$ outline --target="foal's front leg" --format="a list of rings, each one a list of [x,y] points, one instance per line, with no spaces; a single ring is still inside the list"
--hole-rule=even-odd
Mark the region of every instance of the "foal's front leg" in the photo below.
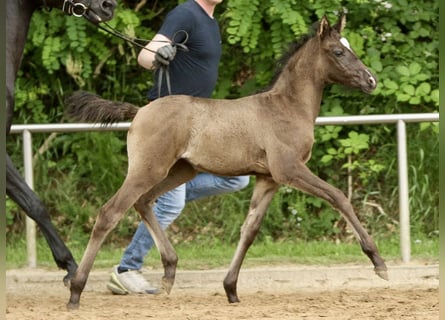
[[[240,302],[237,293],[237,282],[241,266],[248,249],[253,242],[257,234],[266,211],[274,195],[278,188],[278,184],[273,181],[270,177],[261,176],[257,176],[254,190],[250,205],[249,211],[241,229],[241,237],[227,274],[224,280],[224,288],[229,302],[231,303]]]
[[[288,181],[283,182],[303,191],[328,201],[333,207],[339,211],[353,230],[356,237],[359,241],[363,252],[367,255],[374,265],[374,270],[378,276],[383,279],[388,280],[387,268],[385,262],[381,257],[375,244],[371,237],[362,226],[354,211],[350,202],[340,190],[332,186],[312,173],[304,164],[294,166],[294,170],[287,168],[285,176],[290,177]]]

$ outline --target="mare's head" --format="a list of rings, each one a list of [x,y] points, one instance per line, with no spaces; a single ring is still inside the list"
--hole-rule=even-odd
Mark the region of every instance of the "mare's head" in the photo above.
[[[58,2],[64,12],[69,15],[73,15],[79,17],[83,17],[95,24],[106,21],[111,20],[114,14],[114,9],[116,8],[117,4],[116,0],[68,0],[50,1],[46,0],[48,1],[43,1],[47,6],[51,6],[51,2]]]
[[[320,67],[328,83],[338,83],[346,86],[360,89],[366,93],[370,93],[377,87],[377,81],[375,77],[357,56],[351,48],[348,41],[341,35],[346,23],[345,15],[341,15],[337,23],[331,27],[326,17],[322,18],[318,25],[316,36],[313,40],[318,41],[320,52]]]

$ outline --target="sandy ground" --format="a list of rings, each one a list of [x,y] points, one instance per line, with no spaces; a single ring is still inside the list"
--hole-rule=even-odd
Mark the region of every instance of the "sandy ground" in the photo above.
[[[176,320],[231,319],[333,319],[415,319],[422,320],[439,319],[439,266],[412,263],[407,265],[388,265],[390,281],[383,281],[375,275],[370,265],[320,267],[304,266],[261,267],[241,270],[238,286],[238,292],[241,302],[237,304],[228,304],[222,284],[227,269],[203,271],[178,271],[175,285],[170,295],[163,293],[157,296],[145,295],[119,296],[111,294],[105,287],[111,270],[93,270],[81,299],[80,310],[68,311],[65,306],[69,298],[69,290],[62,285],[63,271],[32,269],[9,270],[6,275],[7,299],[6,320],[44,320],[55,319],[59,320],[132,319],[169,319]],[[155,283],[162,277],[161,269],[143,272],[145,276]]]

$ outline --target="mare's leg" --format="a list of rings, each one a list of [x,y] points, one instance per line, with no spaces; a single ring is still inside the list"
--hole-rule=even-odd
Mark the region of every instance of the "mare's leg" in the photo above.
[[[71,253],[62,240],[56,231],[51,221],[47,210],[40,199],[37,196],[29,187],[20,174],[14,166],[8,154],[6,156],[6,178],[7,182],[6,187],[6,194],[23,209],[29,217],[36,221],[50,248],[54,259],[58,267],[67,270],[68,272],[64,278],[64,282],[67,283],[74,275],[77,269],[77,265]]]
[[[101,209],[98,216],[92,231],[88,244],[74,278],[71,280],[70,289],[71,293],[68,305],[68,309],[77,309],[79,305],[80,296],[85,286],[89,274],[93,265],[96,256],[103,242],[108,234],[117,224],[121,219],[127,210],[132,207],[139,198],[151,188],[152,183],[149,178],[151,176],[145,172],[138,172],[132,171],[133,174],[129,173],[120,189]]]
[[[235,254],[233,258],[227,275],[224,280],[224,287],[229,302],[232,303],[240,301],[237,294],[237,282],[241,265],[249,247],[253,242],[257,234],[266,211],[274,195],[278,188],[278,184],[269,177],[257,176],[256,182],[248,214],[241,229],[241,236]]]
[[[135,209],[140,213],[141,217],[150,233],[159,251],[164,268],[164,275],[162,279],[162,284],[167,293],[171,293],[170,292],[175,280],[176,269],[178,258],[176,252],[171,244],[153,212],[152,207],[154,200],[164,193],[173,189],[192,179],[197,174],[196,170],[185,161],[180,159],[171,169],[167,177],[150,191],[139,198],[135,205]]]
[[[374,269],[377,275],[388,281],[387,268],[384,261],[381,257],[373,240],[362,226],[353,209],[351,204],[342,191],[332,186],[312,173],[303,163],[299,166],[296,166],[291,175],[290,171],[286,171],[287,181],[280,181],[308,193],[321,198],[329,202],[333,207],[339,211],[352,228],[356,237],[358,238],[363,251],[370,259],[375,267]]]

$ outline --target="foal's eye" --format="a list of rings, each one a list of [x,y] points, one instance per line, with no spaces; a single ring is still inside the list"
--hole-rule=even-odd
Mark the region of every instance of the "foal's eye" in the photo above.
[[[336,48],[333,52],[335,56],[339,57],[343,55],[343,53],[344,55],[343,50],[337,49]]]

